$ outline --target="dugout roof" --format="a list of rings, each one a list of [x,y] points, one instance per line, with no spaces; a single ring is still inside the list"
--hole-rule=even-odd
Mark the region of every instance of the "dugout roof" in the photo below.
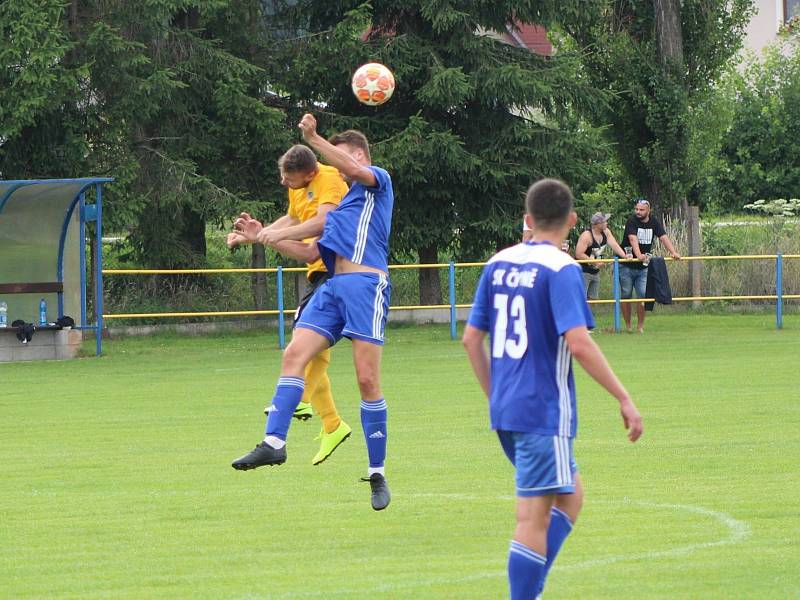
[[[98,218],[97,204],[85,204],[86,196],[99,199],[100,185],[114,180],[107,178],[82,178],[58,180],[0,180],[0,298],[8,303],[8,322],[18,319],[38,323],[38,308],[41,297],[46,300],[48,308],[48,320],[52,321],[65,314],[84,324],[81,317],[85,310],[85,245],[81,241],[85,236],[84,223]],[[22,290],[26,284],[29,291],[13,293],[17,289]],[[30,291],[38,289],[55,291]]]

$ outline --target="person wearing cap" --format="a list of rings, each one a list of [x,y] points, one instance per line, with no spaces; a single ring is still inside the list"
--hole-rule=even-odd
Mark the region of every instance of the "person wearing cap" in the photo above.
[[[597,212],[592,215],[589,226],[578,238],[575,249],[575,259],[580,260],[589,260],[601,258],[607,246],[610,246],[614,253],[623,259],[627,256],[608,228],[608,221],[611,215],[607,213]],[[605,263],[597,262],[593,263],[581,263],[586,296],[590,300],[598,299],[599,295],[600,270]]]
[[[650,253],[655,238],[659,239],[672,258],[677,259],[681,258],[668,236],[661,222],[651,214],[651,206],[648,200],[641,198],[636,200],[634,213],[628,220],[625,227],[623,238],[626,248],[630,247],[632,257],[640,262],[621,263],[619,273],[621,297],[626,300],[632,298],[634,287],[638,298],[645,298],[647,276]],[[642,334],[645,317],[644,303],[637,302],[637,329]],[[622,303],[622,312],[628,332],[632,331],[631,326],[631,303]]]

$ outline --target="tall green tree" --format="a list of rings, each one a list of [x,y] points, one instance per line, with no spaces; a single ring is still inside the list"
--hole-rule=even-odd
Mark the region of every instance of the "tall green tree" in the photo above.
[[[715,174],[714,187],[720,209],[740,211],[744,205],[761,200],[770,201],[800,197],[800,51],[793,43],[770,46],[762,58],[751,60],[742,71],[730,74],[733,82],[730,92],[735,100],[732,122],[723,139],[721,156],[723,160]]]
[[[597,123],[607,123],[622,164],[643,193],[658,207],[665,209],[685,205],[687,193],[702,175],[690,159],[691,154],[693,113],[706,103],[727,63],[739,50],[745,27],[752,14],[752,0],[732,0],[726,3],[715,0],[592,0],[585,3],[581,13],[566,13],[559,19],[561,26],[584,52],[586,73],[593,85],[616,92],[605,109],[594,114]]]
[[[260,1],[231,2],[219,0],[153,0],[144,5],[119,0],[25,1],[1,3],[3,35],[0,48],[4,77],[0,99],[0,172],[5,177],[72,177],[90,174],[116,177],[107,195],[107,223],[110,228],[129,231],[138,263],[155,266],[194,266],[204,262],[206,223],[221,221],[249,202],[270,217],[278,209],[262,198],[281,198],[274,162],[289,140],[284,111],[266,105],[262,98],[267,85],[258,63],[267,59],[264,49],[266,30]]]
[[[562,177],[581,188],[597,176],[605,151],[586,124],[575,118],[575,113],[604,102],[606,96],[579,77],[579,55],[567,51],[548,58],[500,40],[498,33],[517,22],[546,22],[581,3],[512,1],[489,3],[478,0],[451,3],[438,0],[374,1],[367,5],[356,1],[317,2],[304,0],[276,11],[288,35],[273,48],[274,63],[268,77],[286,106],[317,113],[323,133],[350,127],[364,131],[372,141],[373,161],[391,172],[396,196],[392,242],[395,257],[437,263],[443,254],[473,260],[519,238],[525,191],[532,181],[543,176]],[[371,61],[383,62],[394,71],[398,89],[387,104],[373,109],[359,104],[350,90],[350,76],[359,65]],[[441,302],[438,276],[434,271],[421,270],[421,302]]]

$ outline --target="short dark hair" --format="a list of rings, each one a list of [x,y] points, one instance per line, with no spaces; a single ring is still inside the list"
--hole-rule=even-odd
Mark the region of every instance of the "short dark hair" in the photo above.
[[[552,230],[564,225],[573,207],[573,197],[570,188],[562,181],[555,179],[542,179],[533,184],[527,192],[525,201],[526,209],[533,219],[536,229],[547,230]]]
[[[281,171],[289,173],[301,173],[306,174],[315,171],[318,167],[317,158],[313,151],[308,147],[302,144],[298,144],[293,146],[282,155],[278,161],[278,165]]]
[[[348,130],[335,134],[328,139],[329,143],[333,144],[334,146],[340,144],[347,144],[353,147],[363,150],[368,160],[371,162],[371,158],[368,141],[364,134],[355,130]]]

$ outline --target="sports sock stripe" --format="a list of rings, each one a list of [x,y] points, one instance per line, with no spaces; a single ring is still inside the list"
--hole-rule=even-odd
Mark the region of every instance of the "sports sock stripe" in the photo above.
[[[546,558],[524,545],[512,539],[510,546],[509,551],[520,555],[529,560],[543,565],[546,564]]]
[[[566,523],[567,523],[570,530],[572,529],[573,525],[572,521],[568,515],[563,511],[555,507],[552,507],[551,512],[559,515],[565,519]]]
[[[385,399],[379,400],[381,401],[370,402],[362,400],[360,405],[363,410],[372,411],[378,411],[387,409],[387,405]]]
[[[305,380],[303,378],[293,377],[287,377],[280,377],[277,383],[276,388],[283,387],[293,387],[297,388],[304,389],[305,384]]]

